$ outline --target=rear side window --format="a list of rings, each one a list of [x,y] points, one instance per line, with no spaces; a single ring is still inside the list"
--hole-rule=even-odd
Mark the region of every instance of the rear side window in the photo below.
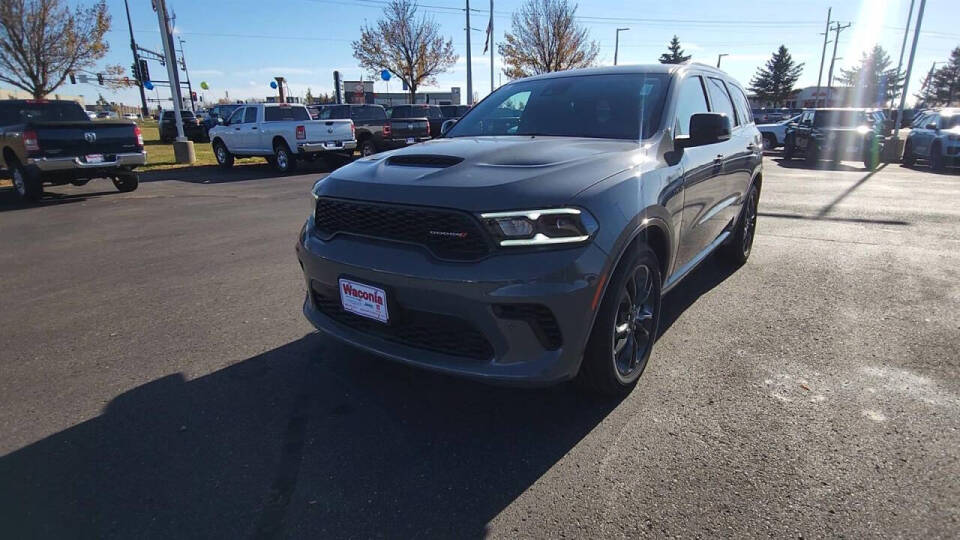
[[[707,79],[707,87],[711,102],[713,112],[723,113],[727,115],[732,125],[738,125],[736,113],[733,104],[722,80],[711,77]]]
[[[732,95],[739,116],[740,116],[742,125],[743,124],[753,123],[752,111],[749,105],[749,103],[743,91],[738,86],[732,85],[727,85]]]
[[[677,104],[677,110],[675,131],[677,135],[685,135],[689,134],[690,119],[694,114],[701,113],[705,113],[709,111],[700,76],[690,76],[680,86]]]
[[[276,107],[264,107],[265,121],[306,121],[311,119],[306,107],[301,106],[287,107],[280,106]]]

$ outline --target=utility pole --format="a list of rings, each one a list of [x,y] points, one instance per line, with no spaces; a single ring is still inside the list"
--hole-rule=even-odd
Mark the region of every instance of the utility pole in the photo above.
[[[615,39],[615,46],[614,65],[616,66],[618,62],[619,36],[620,31],[628,31],[630,28],[616,28]]]
[[[168,73],[171,92],[174,103],[173,109],[177,131],[177,138],[173,144],[176,163],[192,163],[196,161],[193,143],[184,136],[181,111],[182,104],[175,52],[173,45],[172,32],[164,0],[154,0],[154,7],[157,13],[164,49],[166,65]]]
[[[722,54],[718,54],[717,66],[715,67],[720,68],[721,61],[722,57],[728,56],[730,54],[726,53],[720,53]]]
[[[494,90],[494,28],[493,24],[494,6],[494,0],[490,0],[489,36],[490,58],[490,78],[491,94]]]
[[[184,41],[178,35],[178,42],[180,46],[180,60],[182,68],[185,73],[187,83],[191,106],[191,110],[195,113],[196,111],[192,88],[190,81],[189,74],[187,68],[185,57],[183,50],[183,45]]]
[[[128,0],[124,0],[130,37],[131,48],[136,69],[139,70],[140,66],[140,60],[133,32],[131,19],[128,4]],[[142,78],[144,74],[140,74],[140,77],[137,77],[138,86],[142,104],[141,111],[141,117],[146,119],[149,114],[149,109],[148,107]]]
[[[925,7],[926,0],[921,0],[918,15],[916,26],[914,32],[913,42],[909,58],[901,96],[901,100],[898,109],[895,126],[894,138],[898,140],[900,127],[902,120],[903,111],[907,94],[909,82],[912,71],[920,31]]]
[[[471,48],[471,36],[470,13],[470,7],[469,0],[466,0],[466,32],[467,80],[467,105],[473,105],[472,65]]]
[[[903,59],[907,43],[914,5],[915,0],[911,0],[908,14],[908,18],[904,33],[901,50],[896,73],[898,78],[901,74],[902,70]],[[890,107],[892,108],[895,96],[891,98]]]
[[[822,73],[825,61],[825,55],[827,46],[829,42],[828,38],[830,30],[831,22],[832,7],[828,9],[828,14],[825,32],[823,33],[824,37],[820,67],[818,73],[818,79],[814,101],[814,106],[815,108],[819,106],[819,97],[821,89]]]
[[[825,106],[830,104],[828,103],[832,97],[832,87],[834,67],[836,59],[837,48],[839,40],[839,35],[841,31],[850,27],[851,23],[841,26],[839,22],[837,22],[834,28],[835,33],[833,54],[828,74],[827,91],[827,96]]]

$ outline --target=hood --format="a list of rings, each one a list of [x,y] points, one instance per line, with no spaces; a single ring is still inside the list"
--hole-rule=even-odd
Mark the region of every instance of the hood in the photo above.
[[[631,166],[639,147],[638,142],[600,139],[556,137],[509,136],[505,137],[472,137],[439,139],[362,159],[336,170],[320,182],[319,195],[384,202],[450,207],[471,211],[480,211],[561,205],[570,201],[575,195],[594,184]]]

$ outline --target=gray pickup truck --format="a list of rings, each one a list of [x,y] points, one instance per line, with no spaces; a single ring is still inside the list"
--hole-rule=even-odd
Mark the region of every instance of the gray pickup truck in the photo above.
[[[126,120],[92,122],[77,102],[58,100],[0,100],[0,165],[9,171],[19,198],[28,201],[36,201],[42,196],[45,185],[83,185],[93,178],[111,178],[116,188],[122,192],[132,191],[138,187],[138,177],[133,169],[146,163],[146,154],[142,135],[139,126]]]

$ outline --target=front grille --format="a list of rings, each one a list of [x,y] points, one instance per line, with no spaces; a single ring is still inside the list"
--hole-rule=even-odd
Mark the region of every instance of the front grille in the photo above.
[[[382,339],[412,347],[475,360],[487,360],[493,357],[493,348],[481,332],[468,322],[455,317],[411,309],[406,309],[401,306],[391,305],[390,324],[384,324],[343,310],[339,298],[337,289],[314,282],[312,286],[312,294],[315,305],[325,315],[337,322],[361,332],[373,335]]]
[[[522,320],[528,323],[538,340],[547,350],[558,350],[562,344],[562,335],[555,316],[548,307],[538,304],[500,304],[493,306],[495,315],[501,318],[508,319]]]
[[[318,198],[315,211],[315,225],[318,232],[325,236],[343,233],[421,245],[441,259],[464,261],[477,260],[489,254],[490,246],[478,222],[468,214],[460,212],[419,207],[370,203],[328,198]]]

